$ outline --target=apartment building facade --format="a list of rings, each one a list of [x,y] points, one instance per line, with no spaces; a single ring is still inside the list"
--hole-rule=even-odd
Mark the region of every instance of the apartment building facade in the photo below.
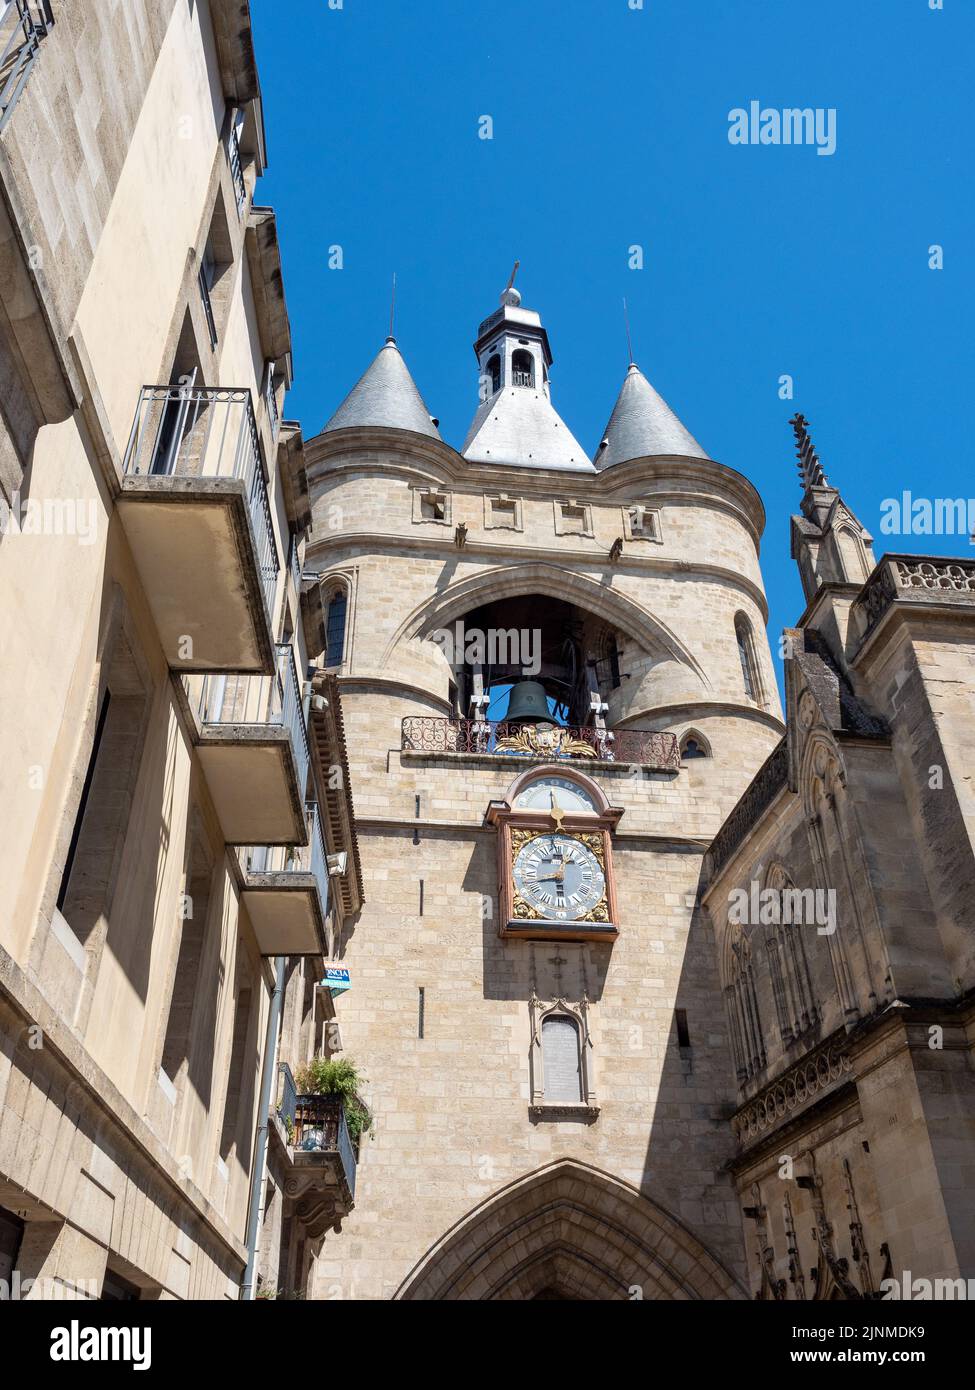
[[[283,417],[293,358],[275,215],[254,200],[266,157],[261,97],[247,3],[134,0],[107,6],[17,1],[0,7],[0,586],[3,609],[0,704],[8,734],[0,779],[0,1036],[0,1276],[18,1279],[27,1296],[233,1298],[270,1280],[304,1234],[298,1202],[330,1182],[334,1155],[312,1159],[295,1185],[294,1146],[272,1113],[278,1098],[279,1019],[292,1019],[282,1049],[327,1047],[303,1010],[308,981],[321,980],[335,918],[358,891],[328,871],[352,827],[338,709],[307,678],[323,642],[321,608],[303,591],[302,562],[309,511],[300,427]],[[279,1206],[254,1196],[266,1155]],[[265,1222],[264,1269],[247,1255],[259,1218]]]

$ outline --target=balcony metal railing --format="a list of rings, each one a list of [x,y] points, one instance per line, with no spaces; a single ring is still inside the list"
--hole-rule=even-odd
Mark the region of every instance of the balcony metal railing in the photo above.
[[[242,216],[247,200],[247,189],[243,171],[236,111],[230,123],[227,145],[228,162],[235,191],[238,216]]]
[[[46,0],[36,3],[26,0],[0,0],[0,132],[5,127],[27,82],[42,41],[53,26],[54,20],[50,5]]]
[[[248,846],[240,851],[241,861],[248,874],[297,873],[314,875],[318,888],[323,916],[327,914],[328,908],[329,881],[325,845],[318,803],[310,800],[305,806],[308,843],[303,846]]]
[[[274,675],[208,674],[200,681],[195,713],[202,729],[212,726],[243,725],[280,727],[288,732],[302,795],[306,786],[310,756],[299,682],[292,646],[279,644],[276,648],[276,670]],[[188,690],[192,688],[187,677],[183,679]]]
[[[564,759],[610,761],[635,765],[661,771],[680,771],[680,752],[676,736],[672,733],[631,730],[608,731],[590,726],[572,727],[553,726],[549,728],[489,721],[427,717],[407,717],[402,720],[402,751],[437,754],[460,753],[556,760]]]
[[[310,1153],[336,1151],[339,1155],[351,1195],[354,1199],[357,1162],[346,1119],[344,1102],[339,1097],[304,1094],[296,1097],[294,1142],[296,1149]]]
[[[127,476],[189,476],[202,478],[240,478],[246,485],[267,617],[272,620],[279,567],[265,472],[250,391],[246,388],[211,388],[172,384],[143,387],[125,456],[124,471]]]

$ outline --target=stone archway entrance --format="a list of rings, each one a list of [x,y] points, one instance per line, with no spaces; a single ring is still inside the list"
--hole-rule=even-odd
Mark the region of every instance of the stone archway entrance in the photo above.
[[[638,1287],[644,1299],[744,1299],[745,1291],[684,1226],[634,1188],[597,1169],[573,1160],[561,1160],[516,1181],[467,1214],[426,1253],[394,1296],[404,1300],[579,1300],[618,1301],[633,1298]]]

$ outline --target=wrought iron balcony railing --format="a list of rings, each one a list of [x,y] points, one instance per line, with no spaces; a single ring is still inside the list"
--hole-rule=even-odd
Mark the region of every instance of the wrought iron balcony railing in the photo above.
[[[299,682],[292,646],[283,644],[276,647],[276,669],[274,675],[208,674],[199,681],[196,714],[200,727],[237,725],[248,726],[262,725],[280,727],[288,732],[299,784],[303,793],[307,780],[310,756]],[[188,691],[193,687],[184,679]]]
[[[54,24],[53,13],[47,0],[0,0],[0,132],[5,127],[26,84],[39,51],[40,45]]]
[[[302,846],[247,846],[240,851],[242,864],[248,874],[266,874],[289,873],[313,875],[317,884],[323,917],[328,911],[329,880],[325,844],[318,802],[308,801],[305,806],[307,844]]]
[[[296,1097],[294,1117],[294,1147],[303,1153],[338,1152],[350,1195],[354,1199],[356,1176],[356,1158],[346,1118],[344,1102],[339,1097],[300,1094]]]
[[[241,479],[246,486],[267,618],[272,622],[279,563],[273,529],[267,482],[250,391],[246,388],[210,388],[187,385],[143,386],[124,460],[124,471],[127,476],[179,477]]]
[[[779,793],[788,786],[788,743],[783,739],[775,748],[760,768],[744,793],[715,836],[708,853],[709,875],[716,876]]]
[[[598,760],[635,765],[661,771],[680,771],[680,752],[676,736],[670,733],[629,730],[609,731],[591,727],[534,726],[475,720],[428,717],[407,717],[402,720],[402,751],[436,754],[465,754],[519,757],[542,760]]]

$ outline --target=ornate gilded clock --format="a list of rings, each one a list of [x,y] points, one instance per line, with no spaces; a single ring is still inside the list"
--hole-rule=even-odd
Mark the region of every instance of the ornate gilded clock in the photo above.
[[[556,921],[578,921],[604,904],[606,883],[602,865],[602,846],[594,847],[591,842],[600,840],[599,836],[577,837],[562,833],[536,835],[531,830],[513,834],[514,861],[512,870],[516,897],[516,913],[523,903],[540,918]]]
[[[501,935],[537,939],[612,940],[618,935],[612,855],[611,832],[623,812],[610,806],[597,784],[579,774],[569,776],[560,766],[558,773],[548,768],[535,769],[519,777],[505,803],[492,803],[487,820],[498,828]]]

